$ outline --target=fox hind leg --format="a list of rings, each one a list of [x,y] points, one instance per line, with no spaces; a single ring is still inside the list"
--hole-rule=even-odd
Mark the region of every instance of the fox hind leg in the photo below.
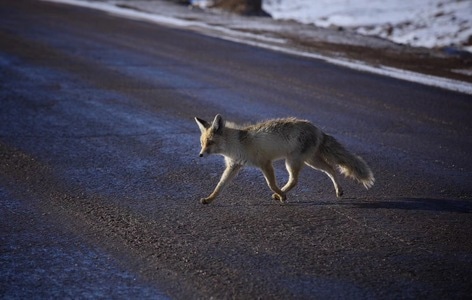
[[[286,193],[292,189],[297,185],[300,171],[303,166],[303,161],[298,160],[293,158],[287,157],[286,161],[285,162],[286,168],[289,174],[289,178],[287,182],[283,188],[282,186],[282,190],[285,194]]]
[[[317,170],[319,170],[327,174],[333,183],[336,193],[336,195],[339,199],[343,194],[343,190],[338,181],[338,178],[334,168],[328,163],[320,157],[318,156],[314,156],[316,157],[310,159],[304,162],[307,164],[307,165]]]

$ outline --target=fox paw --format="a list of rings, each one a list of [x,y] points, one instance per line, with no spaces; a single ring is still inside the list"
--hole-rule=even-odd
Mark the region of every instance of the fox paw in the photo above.
[[[336,193],[336,197],[339,198],[341,198],[342,197],[344,193],[342,189],[339,189]]]
[[[209,204],[214,200],[211,198],[201,198],[200,201],[202,204]]]
[[[279,194],[275,193],[272,195],[272,199],[280,201],[281,203],[285,203],[286,199],[286,195],[284,194]]]

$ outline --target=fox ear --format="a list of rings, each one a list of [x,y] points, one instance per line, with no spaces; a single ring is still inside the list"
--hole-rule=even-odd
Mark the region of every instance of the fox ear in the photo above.
[[[216,133],[222,132],[221,131],[224,127],[224,122],[221,116],[222,115],[217,114],[214,119],[211,126],[212,130]]]
[[[195,117],[195,120],[197,124],[198,125],[201,132],[205,132],[206,130],[206,129],[210,128],[210,124],[206,121],[197,117]]]

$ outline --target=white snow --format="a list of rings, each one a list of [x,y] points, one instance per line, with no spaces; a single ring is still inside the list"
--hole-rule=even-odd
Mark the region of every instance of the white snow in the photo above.
[[[210,0],[191,0],[189,1],[192,6],[197,7],[204,9],[205,9],[213,5],[214,1]]]
[[[472,0],[263,0],[263,8],[275,19],[292,20],[306,24],[313,24],[320,27],[336,27],[354,31],[361,34],[375,36],[391,40],[397,43],[420,47],[434,48],[441,47],[453,47],[463,50],[472,52]],[[212,0],[191,0],[192,5],[205,8],[212,4]]]
[[[263,0],[263,8],[276,19],[289,19],[308,24],[312,24],[322,27],[341,27],[348,30],[352,30],[361,34],[372,35],[388,39],[398,43],[431,48],[452,46],[472,52],[472,0]]]

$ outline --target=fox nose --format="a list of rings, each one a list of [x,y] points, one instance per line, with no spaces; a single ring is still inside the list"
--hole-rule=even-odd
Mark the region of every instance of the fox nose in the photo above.
[[[205,150],[203,150],[199,153],[199,157],[206,157],[208,154],[209,153]]]

